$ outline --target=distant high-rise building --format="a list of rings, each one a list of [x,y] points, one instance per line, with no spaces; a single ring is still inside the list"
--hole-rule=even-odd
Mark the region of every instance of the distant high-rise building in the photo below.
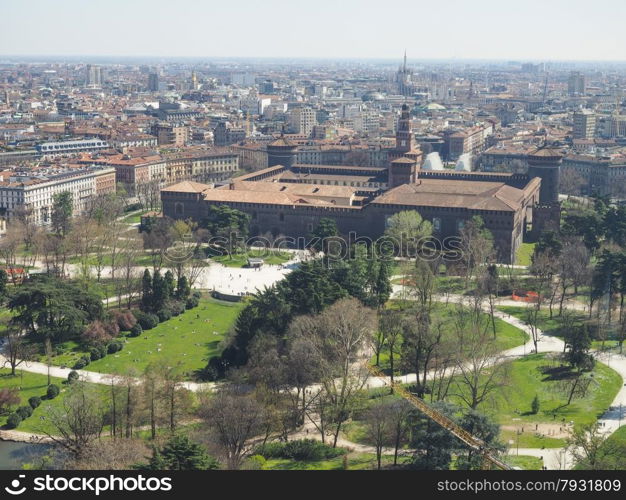
[[[87,65],[87,85],[90,87],[101,87],[102,83],[102,71],[100,66],[92,65]]]
[[[198,80],[197,75],[195,71],[192,71],[191,78],[191,90],[197,90],[198,88]]]
[[[306,136],[310,136],[315,125],[317,125],[316,111],[309,107],[297,107],[289,111],[289,128],[294,133]]]
[[[585,94],[586,87],[585,82],[585,77],[582,73],[578,72],[572,72],[569,77],[568,82],[568,93],[570,96],[583,95]]]
[[[595,138],[596,132],[596,116],[591,110],[582,110],[574,113],[573,119],[574,123],[573,130],[573,139],[584,139],[591,140]]]
[[[157,72],[151,72],[148,76],[148,90],[152,92],[156,92],[159,91],[159,77]]]

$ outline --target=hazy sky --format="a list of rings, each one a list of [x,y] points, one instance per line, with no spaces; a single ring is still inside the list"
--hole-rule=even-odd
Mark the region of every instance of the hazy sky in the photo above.
[[[626,60],[626,0],[398,0],[394,1],[366,0],[100,0],[0,0],[0,55],[90,55],[228,57],[285,57],[400,58],[406,47],[410,59],[439,58],[573,60]]]

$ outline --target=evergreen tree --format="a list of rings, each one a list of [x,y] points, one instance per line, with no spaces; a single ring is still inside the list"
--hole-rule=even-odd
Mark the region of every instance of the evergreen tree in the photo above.
[[[151,309],[153,301],[153,297],[152,278],[149,270],[145,268],[142,280],[142,291],[141,306],[142,310],[147,311]]]
[[[165,280],[161,275],[159,270],[155,270],[152,280],[152,308],[155,312],[161,310],[164,306],[168,298],[167,291],[167,285]]]
[[[192,442],[187,436],[181,435],[175,435],[160,449],[153,449],[153,455],[148,464],[138,466],[137,468],[149,470],[213,470],[219,467],[218,462],[212,457],[208,455],[204,447],[199,444]]]
[[[188,279],[184,276],[181,276],[178,280],[177,284],[176,297],[180,300],[186,300],[191,293],[191,288],[189,285]]]
[[[173,273],[169,269],[164,276],[164,292],[167,299],[172,298],[174,295],[175,289],[175,285]]]

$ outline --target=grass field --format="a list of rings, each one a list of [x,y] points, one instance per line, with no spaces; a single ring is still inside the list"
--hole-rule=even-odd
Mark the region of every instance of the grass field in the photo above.
[[[301,461],[286,459],[270,459],[265,462],[263,466],[263,470],[345,470],[343,455],[332,459],[316,461]],[[375,469],[377,466],[375,454],[363,453],[349,453],[347,456],[347,470],[364,470]],[[383,456],[383,466],[393,464],[393,456]]]
[[[28,398],[35,396],[45,396],[48,384],[46,375],[36,374],[23,371],[18,368],[16,376],[11,376],[9,369],[0,369],[0,388],[7,388],[16,387],[20,388],[20,395],[21,401],[19,406],[28,406]],[[41,404],[34,412],[32,416],[22,421],[16,430],[21,431],[38,433],[44,429],[49,430],[44,419],[40,418],[45,415],[45,407],[48,405],[57,406],[61,404],[64,386],[62,384],[63,380],[52,377],[50,382],[56,385],[61,389],[61,394],[56,398],[52,400],[42,400]],[[0,426],[4,426],[6,423],[7,414],[0,416]]]
[[[557,316],[558,312],[558,305],[554,312],[553,318],[549,318],[549,311],[547,307],[543,307],[541,311],[538,314],[538,327],[545,333],[549,335],[558,336],[560,335],[561,319]],[[499,306],[498,309],[525,322],[527,318],[528,307],[524,306]],[[574,319],[578,321],[586,319],[586,315],[581,312],[574,312]]]
[[[555,426],[565,428],[568,423],[585,424],[594,422],[610,405],[622,384],[622,379],[617,372],[598,362],[593,372],[593,381],[584,397],[573,399],[570,405],[565,406],[567,401],[567,390],[560,381],[552,379],[546,369],[558,368],[562,363],[545,355],[531,355],[508,363],[508,383],[479,407],[480,411],[491,416],[502,426],[502,438],[505,443],[512,441],[517,444],[516,430],[525,430],[520,436],[519,447],[555,447],[564,445],[564,437],[557,433]],[[531,403],[536,394],[539,398],[540,408],[537,414],[530,413]],[[452,396],[450,400],[455,403],[460,403],[459,398]],[[554,432],[555,437],[551,437],[550,432]]]
[[[521,330],[499,319],[496,319],[496,344],[499,350],[506,350],[524,344],[529,338],[527,334]],[[434,320],[441,320],[444,324],[444,335],[451,335],[453,331],[453,325],[458,307],[458,305],[438,303],[434,305]],[[379,366],[385,372],[389,372],[389,353],[388,349],[384,349],[381,353]],[[404,374],[400,369],[399,357],[396,353],[395,360],[395,365],[399,374]],[[399,341],[398,345],[402,344]]]
[[[505,462],[514,467],[518,467],[524,470],[542,470],[543,462],[540,458],[532,456],[524,455],[507,455],[502,457]]]
[[[109,355],[88,365],[85,369],[94,372],[122,374],[132,370],[140,372],[150,363],[179,363],[188,378],[192,378],[193,372],[206,366],[207,360],[220,353],[219,344],[231,327],[244,304],[240,303],[231,304],[203,298],[198,307],[187,311],[181,315],[158,325],[153,329],[145,331],[141,336],[123,338],[125,344],[123,350],[115,354]],[[66,343],[67,353],[53,358],[53,364],[71,366],[85,353],[79,350],[79,346],[73,343]]]
[[[531,265],[531,258],[534,252],[535,247],[535,243],[522,243],[517,252],[516,257],[516,265],[529,266]]]

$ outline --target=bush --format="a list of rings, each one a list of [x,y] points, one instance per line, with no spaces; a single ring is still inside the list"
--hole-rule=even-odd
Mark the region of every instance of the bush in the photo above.
[[[33,396],[29,398],[28,402],[30,406],[33,410],[38,407],[41,403],[41,398],[38,396]]]
[[[118,325],[119,331],[130,331],[137,322],[137,320],[131,311],[121,311],[117,310],[111,312],[111,317],[112,321]]]
[[[100,349],[94,347],[90,349],[90,361],[96,361],[102,357]]]
[[[183,302],[179,301],[172,301],[169,305],[173,316],[178,316],[184,312],[185,310],[185,305]]]
[[[192,309],[198,306],[199,304],[199,300],[195,297],[191,297],[187,299],[185,305],[186,309]]]
[[[89,365],[91,361],[91,357],[87,355],[83,355],[74,365],[73,368],[74,370],[78,370],[82,369],[88,365]]]
[[[108,346],[108,354],[112,354],[121,351],[123,348],[123,343],[119,341],[112,341]]]
[[[202,297],[202,293],[199,291],[194,291],[192,295],[192,297],[193,297],[199,300]]]
[[[57,397],[59,395],[60,391],[59,387],[56,385],[52,384],[48,386],[46,395],[48,399],[53,399]]]
[[[33,408],[30,406],[21,406],[14,412],[16,413],[20,416],[22,420],[24,420],[31,416],[33,412]]]
[[[127,336],[132,337],[136,337],[140,336],[143,332],[143,330],[140,324],[138,323],[136,323],[131,329],[129,335]]]
[[[20,416],[20,415],[15,412],[13,413],[12,413],[8,416],[6,424],[9,429],[12,429],[17,428],[22,421],[23,420]]]
[[[157,315],[160,323],[168,320],[171,319],[172,315],[172,310],[171,312],[169,308],[164,308],[157,312]]]
[[[283,458],[302,461],[311,460],[320,460],[331,459],[345,454],[347,450],[340,448],[335,448],[315,440],[309,439],[291,441],[286,443],[276,442],[268,443],[255,449],[255,453],[263,456],[266,458]]]
[[[72,370],[68,375],[67,379],[70,384],[78,380],[79,378],[79,374],[74,370]]]
[[[155,314],[143,312],[144,311],[139,311],[135,313],[138,324],[140,324],[143,330],[149,330],[157,326],[159,322],[159,318]]]

